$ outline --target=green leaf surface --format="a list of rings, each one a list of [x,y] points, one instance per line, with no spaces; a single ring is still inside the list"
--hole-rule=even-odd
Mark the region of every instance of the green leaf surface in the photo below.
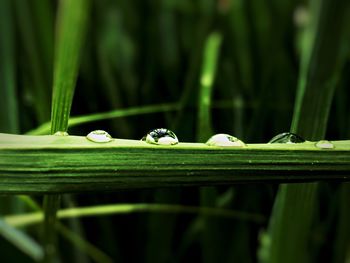
[[[81,136],[36,136],[6,135],[0,134],[0,193],[53,193],[99,191],[172,186],[195,185],[205,186],[206,185],[229,184],[241,182],[286,182],[330,180],[348,180],[350,165],[350,141],[333,141],[334,149],[320,149],[315,146],[315,142],[309,142],[298,144],[249,144],[245,147],[214,147],[199,143],[180,143],[174,146],[149,145],[143,141],[116,139],[108,143],[94,143]]]

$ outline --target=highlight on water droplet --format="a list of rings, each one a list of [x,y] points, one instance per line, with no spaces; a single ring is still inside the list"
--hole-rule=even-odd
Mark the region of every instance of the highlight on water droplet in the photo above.
[[[164,128],[156,128],[158,129],[154,129],[147,133],[141,140],[147,142],[145,143],[160,145],[174,145],[179,143],[177,136],[176,137],[175,133],[168,129]]]
[[[69,136],[69,134],[65,131],[58,131],[53,134],[55,136]]]
[[[95,130],[91,132],[85,137],[89,140],[93,142],[102,143],[104,143],[112,141],[113,139],[110,134],[103,130]]]
[[[336,147],[329,141],[327,140],[321,140],[319,141],[314,145],[318,148],[323,149],[332,149]]]
[[[245,146],[245,143],[237,138],[228,134],[216,134],[209,138],[209,140],[205,143],[209,146],[232,147],[241,147]]]
[[[293,133],[287,132],[285,132],[277,135],[271,139],[268,143],[272,144],[275,143],[284,143],[288,144],[301,143],[305,142],[305,139],[304,139],[298,135]]]

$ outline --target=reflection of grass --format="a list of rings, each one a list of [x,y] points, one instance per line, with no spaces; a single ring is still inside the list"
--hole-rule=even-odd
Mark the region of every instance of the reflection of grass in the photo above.
[[[70,133],[86,134],[92,129],[104,129],[117,138],[132,138],[136,141],[120,141],[129,151],[126,155],[134,154],[144,133],[153,128],[163,127],[173,129],[181,141],[204,141],[214,133],[230,133],[248,143],[250,147],[291,147],[295,146],[253,145],[249,142],[267,142],[273,135],[290,129],[310,141],[325,137],[330,114],[329,139],[347,139],[349,135],[349,94],[348,59],[349,33],[344,31],[350,3],[327,0],[313,0],[305,7],[294,2],[228,1],[145,1],[79,0],[43,1],[0,0],[0,133],[14,133],[47,134],[70,127]],[[256,262],[256,250],[268,263],[317,261],[322,258],[344,263],[349,240],[347,186],[321,185],[316,187],[305,185],[282,186],[278,191],[276,185],[218,187],[202,191],[193,188],[169,189],[157,191],[143,190],[110,194],[97,193],[65,199],[79,207],[93,203],[149,203],[149,207],[159,207],[147,214],[139,214],[126,222],[118,218],[79,220],[72,215],[68,227],[60,224],[58,228],[75,246],[59,242],[62,262],[85,262],[81,252],[89,254],[96,262],[125,261],[166,262],[194,257],[206,262]],[[266,223],[252,224],[244,219],[233,221],[227,218],[183,215],[185,206],[198,212],[204,209],[222,209],[226,211],[244,211],[269,217],[272,205],[273,213],[260,250],[256,242],[261,227],[266,227]],[[180,144],[173,149],[187,148],[180,156],[185,163],[202,159],[212,165],[210,181],[222,181],[226,175],[212,163],[220,149],[210,150],[203,144]],[[337,142],[334,150],[307,152],[315,162],[308,170],[320,167],[336,174],[339,163],[347,159],[347,142]],[[27,174],[40,163],[42,169],[59,169],[61,163],[69,159],[69,144],[58,150],[51,149],[48,154],[63,152],[57,158],[44,160],[40,149],[33,146],[43,143],[44,136],[32,141],[34,156],[27,168]],[[18,148],[5,152],[0,162],[6,166],[0,175],[4,179],[9,169],[21,169],[21,161],[27,156]],[[259,180],[267,168],[276,169],[277,155],[270,155],[263,160],[263,151],[251,150],[258,156],[240,170],[246,172],[261,161],[271,161],[262,171],[250,170],[249,175]],[[30,240],[38,239],[38,234],[24,230],[9,241],[33,258],[39,245],[33,241],[34,250],[28,251]],[[285,151],[286,165],[277,176],[288,177],[287,169],[298,170],[306,163],[304,152]],[[52,220],[58,207],[58,199],[50,197],[45,200],[47,239],[43,247],[54,241]],[[0,213],[27,212],[21,200],[7,198],[0,201]],[[123,163],[122,156],[105,145],[110,154],[101,169]],[[151,172],[133,179],[144,186],[158,183],[166,177],[151,177]],[[174,174],[182,165],[170,166],[175,160],[170,150],[167,154],[153,158],[168,164]],[[197,171],[196,177],[189,172],[184,177],[189,183],[209,175],[192,165],[192,172]],[[47,176],[51,192],[61,193],[57,175]],[[244,155],[228,155],[220,161],[233,165],[239,160],[245,163]],[[10,247],[11,261],[24,262],[27,258]],[[8,178],[19,193],[26,187],[13,176]],[[88,177],[64,185],[78,189]],[[322,204],[321,217],[312,218],[321,199]],[[297,22],[296,10],[303,10],[306,19]],[[141,152],[140,159],[130,162],[137,168],[143,167]],[[46,175],[41,173],[22,179],[26,182]],[[174,214],[160,214],[156,210],[163,206]],[[90,146],[81,153],[81,162],[89,155]],[[5,148],[12,142],[2,139],[0,147]],[[131,245],[127,240],[136,235],[138,241]],[[98,183],[99,170],[94,170],[92,175]],[[305,246],[315,248],[311,253],[304,251]],[[2,223],[6,233],[14,230]],[[62,186],[69,173],[62,174]],[[71,136],[67,140],[79,138],[86,143],[84,138]],[[10,258],[6,253],[1,257],[5,261]],[[158,172],[161,163],[151,169]],[[51,107],[52,125],[48,124]],[[292,108],[295,95],[296,99],[293,117]],[[4,180],[4,191],[10,186]],[[140,149],[148,148],[157,147],[141,145]],[[331,110],[333,94],[336,102]],[[335,161],[327,164],[325,157]],[[277,190],[277,196],[274,206],[273,199]],[[303,179],[309,175],[306,168]],[[338,230],[333,234],[336,221]]]

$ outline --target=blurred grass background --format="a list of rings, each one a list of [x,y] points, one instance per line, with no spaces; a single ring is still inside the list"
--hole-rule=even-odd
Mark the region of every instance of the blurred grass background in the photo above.
[[[152,128],[163,127],[171,128],[182,141],[204,141],[213,133],[229,133],[248,143],[256,142],[263,143],[278,133],[290,130],[298,86],[302,86],[307,71],[313,91],[307,103],[323,109],[323,101],[332,101],[325,137],[332,140],[350,138],[349,93],[349,33],[345,26],[350,4],[341,1],[319,0],[302,1],[206,0],[152,0],[138,1],[94,0],[83,11],[87,17],[86,34],[76,36],[77,47],[81,41],[80,61],[71,113],[76,116],[114,111],[117,118],[103,119],[103,116],[70,128],[68,132],[75,135],[85,135],[94,129],[104,129],[114,137],[139,139]],[[62,262],[264,262],[271,240],[262,232],[267,229],[278,186],[274,185],[250,184],[230,187],[166,189],[76,195],[62,198],[62,207],[125,203],[149,203],[215,207],[263,215],[267,220],[258,223],[241,218],[211,217],[201,214],[150,212],[82,218],[66,221],[59,225],[58,256]],[[70,1],[32,0],[0,0],[0,132],[24,134],[50,121],[55,50],[57,46],[57,20],[60,3]],[[317,189],[310,225],[310,234],[301,241],[306,247],[295,258],[307,258],[313,262],[346,262],[350,260],[349,189],[348,184],[321,184]],[[1,262],[32,262],[40,258],[34,253],[24,253],[15,242],[5,237],[9,230],[5,226],[0,240]],[[22,198],[0,197],[0,215],[38,210]],[[36,243],[40,243],[41,226],[32,226],[22,229],[30,240],[20,237],[15,240],[29,245],[28,251],[37,251]],[[336,89],[327,100],[317,97],[317,88],[323,85]],[[287,224],[277,226],[281,235],[290,233],[291,227]],[[74,84],[74,72],[68,72],[67,79],[59,79]],[[79,15],[80,8],[70,11],[72,17]],[[303,135],[313,128],[304,124]],[[314,37],[315,28],[321,28],[318,37]],[[41,196],[34,196],[34,200],[41,202]],[[303,107],[302,114],[309,111]],[[267,262],[280,262],[273,259]]]

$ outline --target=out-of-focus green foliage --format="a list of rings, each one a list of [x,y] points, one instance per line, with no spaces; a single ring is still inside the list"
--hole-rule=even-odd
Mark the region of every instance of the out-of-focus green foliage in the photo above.
[[[328,118],[333,97],[339,77],[339,69],[343,67],[344,60],[342,56],[344,51],[349,52],[348,47],[350,43],[347,32],[347,26],[350,4],[324,0],[322,1],[311,1],[310,14],[311,18],[303,36],[301,66],[294,112],[291,127],[291,131],[311,140],[317,140],[324,139],[326,133]],[[264,261],[273,263],[284,262],[310,262],[312,258],[312,249],[308,246],[310,238],[310,231],[318,204],[317,196],[319,186],[316,182],[311,184],[281,185],[278,192],[270,221],[268,238],[272,241],[266,249],[267,257]],[[334,18],[334,23],[328,22]]]
[[[323,137],[330,139],[350,139],[349,117],[349,53],[347,49],[350,30],[346,28],[342,32],[349,6],[345,1],[308,1],[178,0],[134,1],[92,0],[89,9],[85,0],[0,0],[0,132],[26,133],[48,122],[52,102],[55,130],[66,130],[71,103],[71,115],[81,117],[71,120],[70,134],[84,135],[92,130],[105,129],[114,137],[138,139],[152,128],[165,127],[173,129],[181,141],[205,140],[212,133],[229,133],[247,142],[266,142],[277,133],[288,131],[293,120],[293,127],[308,139]],[[257,255],[262,241],[264,246],[275,245],[264,234],[259,242],[260,233],[268,227],[267,223],[219,218],[209,220],[205,217],[186,214],[166,215],[157,210],[149,214],[133,214],[86,218],[66,222],[64,227],[76,230],[82,238],[103,252],[115,262],[213,262],[258,262]],[[278,186],[248,184],[231,187],[217,187],[204,196],[200,188],[149,190],[77,195],[67,199],[75,206],[94,205],[113,203],[168,203],[191,206],[210,205],[214,207],[270,216]],[[350,230],[347,221],[348,186],[340,184],[322,184],[314,191],[313,220],[305,240],[300,240],[312,262],[344,262],[348,255]],[[89,247],[76,238],[58,239],[58,253],[63,262],[88,262],[86,257],[82,256]],[[0,238],[1,262],[31,262],[33,259],[19,251],[14,242]],[[0,213],[4,215],[14,211],[32,211],[20,203],[1,196]],[[35,239],[40,240],[39,226],[31,226],[22,230]],[[290,235],[292,230],[289,222],[278,226],[278,235]],[[324,99],[318,89],[324,87],[334,92],[334,98]],[[60,37],[59,27],[64,17],[72,17],[65,22],[65,37]],[[207,87],[202,74],[215,74],[214,81]],[[318,37],[302,38],[310,30],[320,29]],[[326,111],[318,121],[314,120],[317,112]],[[65,3],[71,5],[63,13],[60,7]],[[37,132],[48,133],[47,126],[42,126]],[[314,135],[320,128],[324,129],[321,136]],[[165,103],[169,107],[151,108]],[[297,222],[309,226],[306,219]],[[56,92],[51,102],[52,86]],[[57,96],[57,88],[62,90],[62,96]],[[311,21],[322,21],[311,26]],[[294,110],[296,95],[299,99]],[[213,242],[204,241],[211,236]],[[310,11],[322,7],[319,12]],[[42,197],[35,196],[38,202]]]

